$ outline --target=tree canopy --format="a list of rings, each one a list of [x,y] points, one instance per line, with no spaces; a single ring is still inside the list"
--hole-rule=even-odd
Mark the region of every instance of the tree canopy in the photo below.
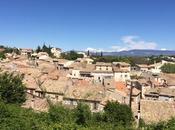
[[[4,53],[2,52],[0,52],[0,59],[5,59],[6,57]]]
[[[4,101],[3,102],[7,103],[11,103],[18,104],[23,103],[25,100],[25,86],[22,81],[23,77],[22,75],[16,75],[12,73],[10,73],[4,72],[6,73],[1,73],[0,76],[0,99]]]
[[[117,102],[108,102],[104,109],[105,115],[105,120],[106,122],[110,122],[115,124],[118,123],[116,124],[121,124],[125,126],[130,126],[132,124],[133,120],[133,116],[131,108],[125,104],[120,104]]]
[[[56,104],[50,107],[49,111],[47,113],[45,112],[37,113],[35,112],[31,109],[25,109],[13,104],[6,104],[2,102],[0,102],[0,129],[5,130],[13,130],[11,129],[20,130],[24,130],[22,129],[29,130],[118,130],[116,129],[123,130],[133,130],[133,126],[126,126],[119,124],[115,124],[115,126],[113,122],[106,122],[104,119],[105,114],[103,113],[92,113],[87,105],[81,103],[75,108],[67,108],[63,106],[60,104]]]
[[[164,64],[161,68],[162,72],[167,73],[175,73],[175,64],[174,64],[166,63],[168,64]]]
[[[75,114],[75,110],[73,109],[69,109],[59,105],[54,107],[55,108],[50,108],[49,112],[47,113],[43,112],[37,113],[39,112],[35,112],[31,109],[25,109],[13,104],[6,104],[2,102],[0,102],[0,130],[135,130],[135,128],[131,126],[123,125],[113,122],[106,122],[103,116],[103,113],[91,113],[91,117],[90,120],[86,126],[82,125],[78,125],[74,119]],[[140,129],[155,130],[174,130],[175,128],[175,118],[173,118],[167,121],[161,122],[160,122],[156,124],[148,124],[150,125],[145,124],[141,126],[140,125]],[[112,103],[110,103],[111,106],[115,105]],[[109,112],[110,116],[112,116],[113,115]],[[84,112],[84,107],[83,110]],[[55,116],[54,118],[52,117]],[[68,119],[65,118],[70,118]]]
[[[83,55],[82,54],[78,54],[78,53],[74,51],[72,51],[65,53],[61,53],[61,58],[63,58],[69,60],[76,60],[78,58],[83,58]]]
[[[44,44],[43,45],[42,47],[38,46],[36,50],[37,53],[42,52],[47,52],[50,57],[53,57],[53,54],[51,52],[52,47],[50,45],[48,46]]]
[[[90,120],[91,118],[91,112],[89,106],[85,105],[86,104],[79,103],[75,110],[74,109],[75,120],[78,125],[82,125],[86,126]]]

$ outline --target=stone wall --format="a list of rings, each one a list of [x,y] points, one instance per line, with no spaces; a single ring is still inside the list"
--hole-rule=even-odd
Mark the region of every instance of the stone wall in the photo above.
[[[175,102],[164,101],[160,101],[146,100],[141,100],[141,118],[147,123],[155,122],[164,121],[169,119],[174,116],[175,116]]]

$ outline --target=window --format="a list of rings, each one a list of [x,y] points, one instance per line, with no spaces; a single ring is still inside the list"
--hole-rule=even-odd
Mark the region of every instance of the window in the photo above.
[[[58,100],[58,95],[55,95],[56,100]]]
[[[40,93],[40,97],[44,98],[45,96],[45,94],[46,93],[42,92]]]
[[[33,94],[33,90],[30,90],[30,93]]]
[[[73,105],[73,100],[71,98],[70,103],[70,105]]]
[[[98,109],[98,105],[99,104],[95,103],[93,105],[93,110],[97,110]]]
[[[165,99],[165,101],[169,101],[169,99]]]

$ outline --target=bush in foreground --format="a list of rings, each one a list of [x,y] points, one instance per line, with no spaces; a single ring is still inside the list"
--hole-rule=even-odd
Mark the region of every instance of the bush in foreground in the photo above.
[[[25,86],[22,81],[23,80],[23,76],[21,75],[14,75],[13,73],[9,73],[5,72],[6,73],[1,73],[0,76],[0,98],[3,102],[7,103],[20,104],[24,102],[25,100]]]

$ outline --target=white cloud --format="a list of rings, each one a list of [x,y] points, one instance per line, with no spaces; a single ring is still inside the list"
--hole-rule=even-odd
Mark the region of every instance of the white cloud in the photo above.
[[[87,51],[89,50],[91,52],[100,52],[105,50],[99,48],[99,49],[89,47],[84,50]]]
[[[157,45],[155,42],[150,42],[142,40],[137,36],[126,36],[122,37],[121,41],[125,44],[125,48],[127,48],[127,50],[136,49],[156,49]]]
[[[129,44],[133,44],[136,43],[132,40],[134,39],[138,39],[138,36],[123,36],[121,39],[122,42],[125,43]]]
[[[111,46],[111,49],[116,50],[118,50],[122,48],[119,46]]]
[[[168,50],[166,48],[161,48],[160,50],[164,51]]]
[[[116,52],[127,50],[127,48],[119,46],[112,46],[110,47],[111,51],[118,51]]]
[[[122,45],[123,46],[119,46],[119,44],[111,46],[112,47],[110,47],[107,49],[98,49],[92,48],[90,47],[86,49],[86,51],[88,50],[94,52],[99,52],[104,51],[108,52],[115,51],[122,51],[126,50],[139,49],[156,49],[157,47],[157,43],[150,41],[146,41],[139,38],[141,37],[135,36],[124,36],[121,38],[121,42],[120,45]]]

